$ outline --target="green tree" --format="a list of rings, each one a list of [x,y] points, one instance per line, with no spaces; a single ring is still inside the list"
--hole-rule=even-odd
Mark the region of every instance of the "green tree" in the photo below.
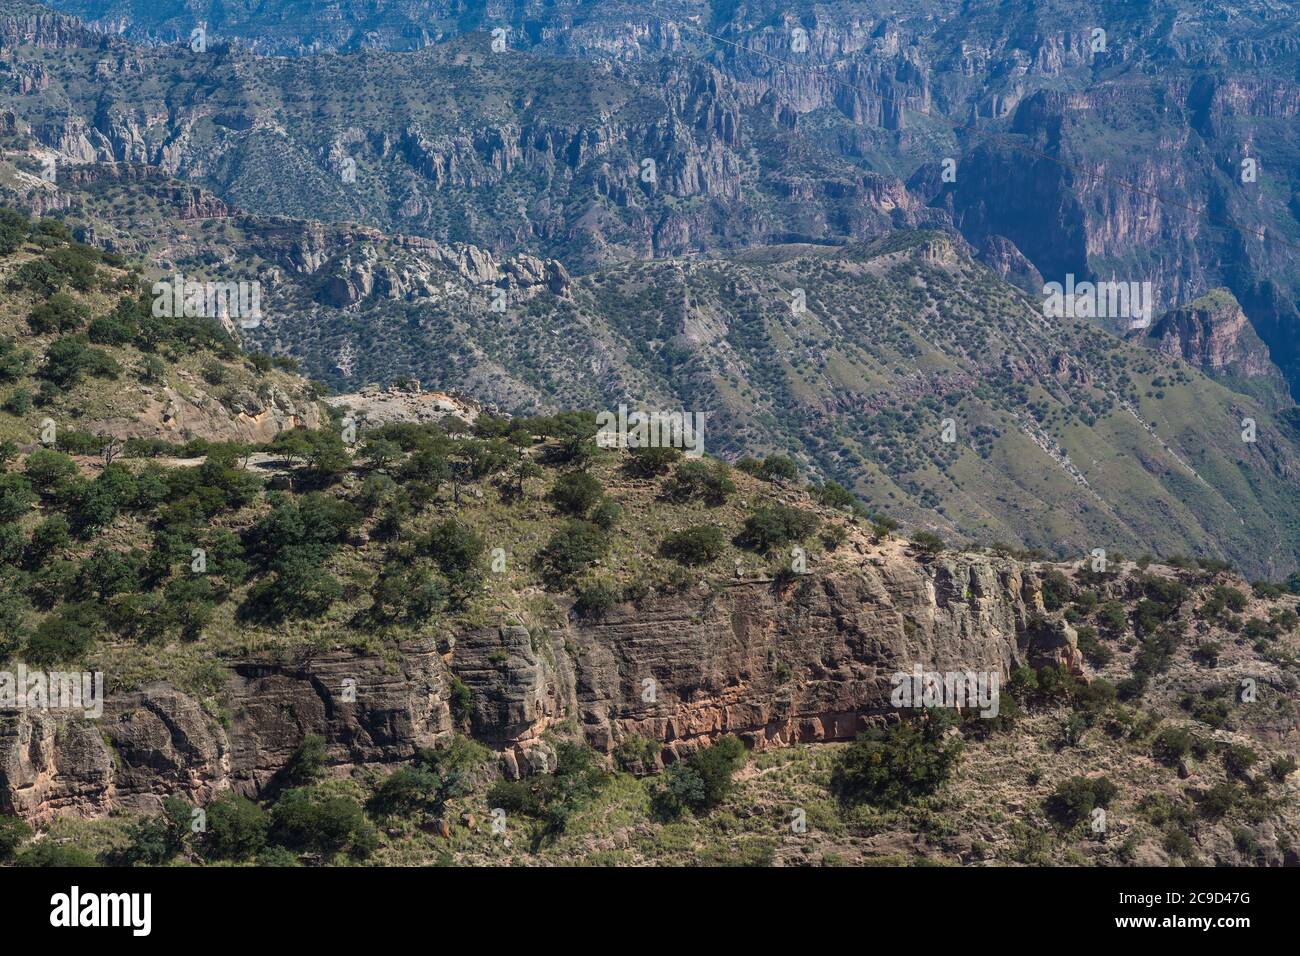
[[[17,522],[38,500],[30,481],[24,476],[12,473],[2,473],[0,477],[0,522]]]
[[[645,479],[653,478],[666,473],[670,467],[682,457],[680,450],[671,447],[655,446],[632,449],[624,466],[627,473],[633,477]]]
[[[684,760],[673,763],[666,770],[662,781],[652,794],[652,803],[658,815],[666,819],[677,817],[688,811],[698,814],[706,813],[724,801],[734,787],[733,775],[746,761],[747,755],[743,742],[732,734],[718,738],[711,746],[696,751]]]
[[[25,463],[24,470],[29,482],[44,496],[50,496],[77,474],[76,462],[68,455],[53,450],[41,448],[34,451],[29,455]]]
[[[1189,732],[1181,728],[1166,728],[1155,737],[1152,743],[1152,752],[1156,759],[1167,766],[1177,766],[1191,751],[1195,740]]]
[[[449,519],[434,526],[419,543],[419,550],[433,559],[451,586],[463,595],[480,579],[482,571],[482,561],[486,551],[486,543],[468,527],[454,519]]]
[[[289,790],[280,795],[270,812],[272,838],[275,843],[291,848],[330,853],[349,848],[354,855],[365,857],[377,847],[377,837],[373,826],[366,818],[360,805],[350,797],[329,794],[316,787],[303,787]]]
[[[19,349],[14,339],[0,336],[0,384],[14,382],[28,374],[31,366],[31,352]]]
[[[920,553],[929,556],[933,556],[942,552],[946,546],[944,540],[937,535],[927,531],[922,530],[914,533],[911,539],[912,543]]]
[[[35,334],[64,333],[80,330],[89,320],[89,310],[66,293],[57,293],[35,308],[28,316],[28,324]]]
[[[9,816],[0,816],[0,862],[5,862],[11,859],[22,845],[31,837],[33,831],[29,825],[20,818]]]
[[[693,566],[706,564],[718,558],[725,549],[725,540],[720,528],[715,525],[698,525],[675,532],[666,537],[661,547],[664,555],[686,565]]]
[[[777,504],[758,506],[745,521],[739,540],[745,547],[763,553],[803,539],[815,532],[820,523],[818,516],[808,511]]]
[[[946,712],[932,711],[924,722],[906,721],[883,728],[872,728],[859,735],[855,742],[841,752],[835,763],[831,778],[831,789],[841,801],[848,804],[867,803],[884,806],[898,806],[934,792],[948,779],[960,755],[962,747],[960,740],[947,740],[943,737],[948,725],[940,716]]]
[[[562,474],[550,492],[550,499],[560,512],[576,517],[584,517],[603,496],[604,490],[599,480],[585,471],[576,471]]]
[[[1064,828],[1071,828],[1087,819],[1094,809],[1108,807],[1120,789],[1106,777],[1086,777],[1075,776],[1059,784],[1045,802],[1044,808],[1049,818]]]
[[[605,531],[591,523],[575,519],[569,521],[552,536],[539,554],[545,576],[554,585],[565,585],[575,576],[588,568],[605,555],[609,546],[609,538]]]
[[[769,481],[787,482],[798,480],[798,465],[788,456],[778,455],[764,459],[761,471],[761,477]]]
[[[308,734],[303,739],[293,753],[282,771],[284,778],[290,785],[299,786],[312,783],[323,775],[326,756],[326,747],[324,738],[316,734]]]
[[[724,504],[737,489],[730,475],[730,469],[724,462],[718,461],[707,462],[701,459],[689,459],[679,464],[672,478],[665,482],[663,493],[669,500],[682,503],[692,500],[699,499],[712,506]]]
[[[857,500],[853,493],[837,482],[829,480],[816,489],[815,494],[818,501],[825,506],[841,510],[855,511],[860,509]]]
[[[53,341],[46,351],[44,362],[39,371],[38,375],[62,391],[71,388],[87,376],[114,379],[121,373],[120,365],[108,354],[100,349],[89,347],[81,336],[66,336]]]
[[[214,799],[207,807],[207,828],[205,838],[205,849],[211,857],[220,859],[244,860],[256,855],[266,843],[270,822],[265,812],[256,804],[241,796],[227,792]]]

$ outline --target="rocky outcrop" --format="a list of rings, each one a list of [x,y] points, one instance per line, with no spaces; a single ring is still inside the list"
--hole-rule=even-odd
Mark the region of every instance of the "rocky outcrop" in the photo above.
[[[0,810],[39,820],[60,814],[98,816],[115,809],[154,810],[172,793],[203,804],[216,792],[229,789],[252,796],[277,786],[276,777],[306,734],[319,734],[327,740],[327,762],[336,769],[388,763],[410,757],[416,746],[427,746],[451,729],[440,676],[445,668],[433,645],[404,648],[400,666],[376,658],[341,652],[295,662],[239,661],[229,663],[224,687],[218,695],[220,718],[192,696],[161,683],[106,697],[102,718],[92,719],[23,712],[0,715]]]
[[[1002,278],[1036,298],[1042,294],[1043,278],[1037,269],[1010,240],[998,235],[986,235],[978,251],[978,258]]]
[[[319,428],[323,420],[318,403],[302,397],[294,397],[278,385],[268,383],[261,390],[242,389],[219,399],[194,383],[183,390],[170,386],[142,387],[137,401],[117,415],[104,416],[89,423],[93,431],[121,438],[154,437],[181,443],[197,437],[213,441],[267,442],[283,431],[296,427]]]
[[[171,792],[202,803],[221,790],[260,795],[278,787],[280,772],[306,734],[324,736],[331,773],[397,762],[460,727],[499,752],[507,775],[550,769],[555,754],[542,735],[560,722],[575,721],[590,744],[606,753],[632,733],[658,741],[667,761],[725,733],[739,734],[757,749],[803,741],[843,740],[890,712],[891,676],[918,664],[928,670],[1008,672],[1022,662],[1076,661],[1072,633],[1031,627],[1041,609],[1036,574],[1009,560],[955,554],[926,565],[899,554],[866,558],[784,585],[766,579],[649,597],[639,605],[621,605],[599,621],[578,620],[550,632],[512,624],[457,635],[441,654],[432,641],[402,647],[396,661],[339,650],[288,662],[252,658],[227,662],[223,687],[206,703],[163,683],[115,694],[111,681],[102,719],[21,712],[0,718],[0,809],[36,819],[60,814],[99,815],[114,809],[153,809]],[[469,690],[469,712],[451,706],[457,684]]]
[[[919,664],[927,670],[984,670],[1006,675],[1029,651],[1019,640],[1035,607],[1034,586],[1013,565],[958,558],[928,566],[904,562],[870,562],[854,569],[811,578],[783,590],[766,580],[733,584],[708,597],[663,597],[613,615],[605,622],[575,626],[580,713],[588,740],[599,749],[611,750],[624,735],[635,734],[662,742],[669,758],[723,733],[736,733],[757,749],[802,741],[847,740],[890,709],[891,676]],[[689,618],[682,617],[683,604],[703,604]]]
[[[143,184],[145,194],[172,210],[184,221],[225,218],[239,214],[237,209],[205,189],[170,178],[158,168],[137,163],[123,162],[119,163],[98,163],[69,167],[61,173],[60,184],[71,187],[90,187],[98,184],[122,182]]]
[[[1270,359],[1268,349],[1255,333],[1237,301],[1227,289],[1216,289],[1186,305],[1168,312],[1155,323],[1149,333],[1160,352],[1180,357],[1192,365],[1210,373],[1238,375],[1244,378],[1272,377],[1280,382],[1280,375]]]
[[[436,421],[448,416],[454,416],[472,424],[480,412],[480,405],[471,399],[434,391],[410,390],[394,387],[382,390],[372,386],[358,392],[328,397],[325,403],[351,416],[360,429],[378,428],[391,423],[422,423]]]
[[[26,11],[7,13],[0,17],[0,51],[22,46],[28,46],[46,50],[63,50],[98,45],[100,38],[77,19],[61,15],[32,4]]]

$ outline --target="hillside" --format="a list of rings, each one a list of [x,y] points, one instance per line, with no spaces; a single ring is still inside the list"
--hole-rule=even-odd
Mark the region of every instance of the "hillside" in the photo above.
[[[837,485],[805,487],[779,457],[732,468],[714,459],[598,449],[591,414],[507,419],[483,413],[351,431],[353,396],[318,430],[281,430],[268,444],[173,442],[161,427],[112,456],[8,444],[0,484],[3,653],[6,665],[104,672],[103,718],[23,711],[0,718],[0,807],[35,826],[0,818],[1,846],[21,863],[172,861],[610,863],[1294,863],[1297,641],[1296,595],[1195,561],[1042,564],[1008,552],[955,552],[921,531],[904,538],[885,514],[864,514]],[[1003,684],[997,719],[900,710],[891,701],[892,676],[913,668],[998,674]],[[201,353],[236,374],[259,362],[232,349],[212,323],[199,351],[160,358],[169,382]],[[36,253],[50,226],[13,223],[12,274],[63,249],[90,263],[93,253],[62,241]],[[884,785],[857,762],[874,750],[898,761],[907,786]],[[81,304],[124,273],[101,259]],[[53,344],[16,328],[18,346],[47,362]],[[208,811],[200,834],[188,829],[193,805]],[[1089,836],[1097,806],[1108,814],[1099,840]],[[113,359],[128,367],[139,333]],[[279,371],[286,392],[308,387]]]
[[[435,390],[455,390],[501,410],[523,414],[627,405],[701,411],[708,416],[707,448],[731,460],[746,454],[791,453],[811,477],[844,483],[870,506],[962,541],[1040,548],[1059,557],[1104,547],[1132,553],[1185,554],[1234,561],[1249,576],[1280,580],[1295,570],[1300,530],[1292,488],[1300,444],[1286,391],[1238,307],[1216,318],[1195,304],[1155,321],[1149,337],[1116,338],[1083,319],[1044,320],[1038,305],[976,261],[961,239],[944,233],[901,231],[868,246],[787,245],[718,258],[689,258],[614,266],[575,278],[561,262],[522,254],[501,258],[476,246],[249,214],[141,166],[82,166],[60,184],[61,215],[80,236],[150,265],[153,275],[262,279],[266,320],[254,329],[232,329],[247,346],[298,361],[306,373],[342,391],[412,378]],[[1242,441],[1244,418],[1256,421],[1255,442]]]
[[[564,259],[576,271],[631,257],[670,256],[791,241],[868,240],[888,227],[951,224],[992,264],[1007,250],[1049,281],[1075,277],[1150,281],[1161,312],[1221,286],[1231,290],[1292,387],[1298,375],[1296,122],[1296,21],[1286,4],[1165,1],[1140,6],[1036,0],[883,4],[874,0],[637,5],[588,0],[467,7],[438,0],[384,5],[341,3],[319,18],[301,3],[275,10],[61,0],[56,5],[147,43],[185,40],[197,16],[210,26],[211,54],[196,58],[181,46],[139,46],[48,18],[0,40],[16,52],[13,105],[68,162],[126,160],[158,164],[258,211],[364,221],[380,228]],[[357,163],[356,183],[345,185],[337,174],[346,156]],[[657,163],[654,187],[638,176],[646,158]],[[492,29],[505,29],[506,50],[491,52]],[[258,60],[247,47],[292,58]]]

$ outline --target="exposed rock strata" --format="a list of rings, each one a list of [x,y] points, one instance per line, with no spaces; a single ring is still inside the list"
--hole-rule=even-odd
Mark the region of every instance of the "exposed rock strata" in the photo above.
[[[804,741],[846,740],[889,709],[890,675],[919,664],[928,669],[1008,671],[1026,660],[1078,662],[1071,632],[1040,636],[1029,625],[1041,607],[1036,574],[1011,561],[957,555],[926,565],[899,556],[862,558],[855,564],[778,588],[769,580],[734,581],[718,589],[649,597],[639,608],[623,605],[598,622],[573,621],[565,630],[532,633],[517,624],[460,634],[444,655],[430,642],[402,648],[398,664],[339,650],[291,663],[257,660],[228,661],[226,683],[210,712],[195,698],[162,683],[114,694],[111,685],[102,720],[25,712],[0,718],[0,809],[38,819],[60,814],[100,815],[116,808],[152,809],[173,792],[200,802],[227,788],[253,796],[275,789],[278,774],[306,734],[323,735],[332,773],[401,761],[460,727],[498,751],[510,776],[550,768],[554,757],[542,734],[562,721],[576,720],[591,745],[608,753],[627,734],[660,740],[667,761],[723,733],[737,733],[756,749]],[[471,691],[469,713],[453,712],[451,689],[458,680]]]

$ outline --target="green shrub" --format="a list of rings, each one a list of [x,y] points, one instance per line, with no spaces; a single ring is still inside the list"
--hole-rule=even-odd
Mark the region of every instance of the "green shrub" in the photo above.
[[[499,781],[488,793],[489,808],[502,808],[508,813],[525,815],[542,819],[544,825],[540,837],[545,839],[563,832],[572,816],[590,804],[606,785],[610,776],[601,766],[594,752],[584,744],[572,741],[562,741],[555,746],[556,766],[553,773],[535,774],[518,781]]]
[[[24,476],[13,473],[2,473],[0,477],[0,522],[17,522],[38,500],[29,480]]]
[[[324,738],[316,734],[307,734],[290,757],[282,772],[285,782],[290,785],[299,786],[310,783],[320,778],[324,771],[326,756],[326,747]]]
[[[550,493],[550,499],[560,512],[576,517],[584,517],[604,495],[604,490],[599,480],[586,471],[575,471],[560,475]]]
[[[623,511],[622,506],[611,498],[603,497],[591,513],[590,519],[593,524],[605,531],[612,530],[622,516]]]
[[[798,480],[798,466],[790,457],[781,455],[777,455],[764,459],[759,476],[768,481],[788,482]]]
[[[1166,833],[1163,842],[1164,849],[1173,857],[1182,859],[1189,862],[1195,862],[1195,845],[1189,836],[1182,830],[1172,826]]]
[[[720,528],[714,525],[699,525],[671,533],[666,537],[661,546],[662,553],[667,557],[689,566],[696,566],[709,563],[721,556],[725,549],[726,543]]]
[[[1177,766],[1192,750],[1194,739],[1189,732],[1181,728],[1166,728],[1159,733],[1152,742],[1152,752],[1154,757],[1163,764],[1170,767]]]
[[[467,794],[471,791],[473,774],[486,760],[487,750],[465,737],[455,736],[450,742],[439,747],[417,749],[412,765],[401,768],[383,781],[376,790],[368,805],[369,811],[382,815],[404,815],[419,811],[427,811],[436,815],[442,814],[448,800]]]
[[[1044,809],[1050,819],[1063,828],[1071,828],[1088,818],[1095,808],[1107,808],[1120,789],[1106,777],[1085,777],[1075,776],[1059,784],[1045,802]]]
[[[718,461],[707,462],[700,459],[690,459],[679,464],[674,474],[664,485],[663,495],[671,501],[682,503],[698,499],[711,506],[723,505],[737,489],[730,475],[730,469],[724,462]]]
[[[70,456],[58,451],[42,448],[34,451],[28,456],[24,466],[24,472],[33,487],[44,496],[50,496],[78,474],[76,463]]]
[[[1251,768],[1259,761],[1259,755],[1252,749],[1242,744],[1232,744],[1223,749],[1221,756],[1225,770],[1232,776],[1243,778],[1247,777]]]
[[[441,797],[438,777],[431,771],[421,766],[401,767],[379,784],[368,805],[372,812],[381,815],[407,815],[426,808],[441,807]]]
[[[614,754],[615,760],[623,770],[631,772],[646,772],[653,769],[662,748],[658,742],[635,734],[631,734],[623,738],[615,749]]]
[[[777,504],[757,506],[746,520],[738,541],[745,547],[761,553],[799,541],[814,533],[821,522],[817,515],[804,510]]]
[[[453,674],[450,678],[449,685],[449,706],[452,715],[459,725],[464,726],[470,719],[472,715],[472,694],[469,688],[460,678]]]
[[[453,519],[437,524],[419,543],[420,550],[432,558],[453,588],[460,591],[468,589],[478,581],[482,572],[482,561],[487,549],[485,542],[468,527]]]
[[[1222,782],[1216,784],[1199,797],[1197,809],[1200,815],[1209,821],[1218,821],[1230,812],[1240,799],[1240,792],[1238,787],[1230,782]]]
[[[933,533],[922,530],[914,533],[911,538],[911,542],[922,555],[933,556],[939,554],[945,549],[946,545],[942,538]]]
[[[8,816],[0,816],[0,863],[10,860],[18,850],[32,835],[32,828],[20,818]]]
[[[738,737],[727,735],[717,739],[711,746],[696,751],[687,757],[668,766],[659,784],[652,793],[652,803],[658,815],[663,819],[670,819],[680,816],[687,811],[697,814],[706,813],[722,802],[734,788],[733,775],[747,761],[747,753],[743,743]]]
[[[591,566],[596,561],[604,557],[609,547],[609,538],[604,530],[589,522],[573,519],[555,532],[538,555],[549,584],[562,585]]]
[[[19,249],[28,236],[30,229],[30,223],[27,216],[16,210],[9,207],[0,207],[0,255],[9,255]]]
[[[18,417],[24,416],[31,410],[34,400],[31,392],[25,389],[18,389],[9,396],[0,407],[4,411]]]
[[[31,366],[31,353],[18,348],[15,340],[8,337],[0,336],[0,384],[14,382],[26,375],[29,371]]]
[[[37,334],[64,333],[80,330],[89,320],[89,310],[66,293],[57,293],[35,308],[28,316],[28,323],[33,332]]]
[[[1123,635],[1127,629],[1128,623],[1128,616],[1122,603],[1112,601],[1102,605],[1097,615],[1098,624],[1109,634],[1114,637]]]
[[[1047,611],[1058,611],[1070,601],[1072,594],[1072,586],[1066,575],[1059,570],[1053,568],[1042,579],[1042,594],[1044,605]]]
[[[859,510],[857,500],[853,493],[836,481],[828,481],[814,489],[814,493],[817,500],[824,506],[841,510],[854,511]]]
[[[94,644],[99,627],[99,620],[91,603],[78,603],[63,606],[58,612],[43,619],[36,627],[26,646],[25,655],[29,663],[46,669],[55,664],[81,662]]]
[[[632,449],[624,467],[629,475],[639,478],[652,478],[666,473],[671,466],[682,458],[682,454],[678,449],[670,447],[645,447]]]
[[[271,623],[294,619],[308,619],[321,616],[343,596],[343,588],[335,577],[321,567],[328,553],[319,546],[302,545],[283,549],[274,559],[271,566],[272,574],[253,586],[240,609],[240,616]]]
[[[74,868],[97,867],[99,863],[94,856],[85,850],[71,845],[59,844],[46,840],[39,843],[31,844],[17,855],[14,862],[18,867],[51,868]]]
[[[1099,641],[1094,627],[1084,625],[1077,629],[1077,641],[1079,649],[1089,664],[1098,669],[1104,668],[1114,658],[1114,653],[1111,648]]]
[[[579,589],[574,607],[575,612],[585,618],[598,618],[612,610],[622,598],[622,590],[609,581],[599,580]]]
[[[116,379],[121,373],[120,365],[107,353],[91,346],[80,336],[66,336],[53,341],[46,351],[44,361],[38,372],[39,376],[60,390],[70,389],[87,376],[110,379]]]
[[[373,825],[367,820],[361,807],[356,801],[346,796],[329,794],[315,787],[302,787],[284,791],[270,810],[270,834],[273,842],[292,849],[311,850],[323,853],[333,853],[347,848],[354,856],[365,857],[376,849],[377,839]]]
[[[270,822],[266,814],[258,805],[243,797],[232,793],[224,793],[212,801],[207,808],[207,828],[204,843],[207,852],[212,858],[240,860],[247,859],[257,854],[265,844]]]
[[[136,821],[128,830],[128,845],[116,855],[114,862],[123,865],[160,866],[172,859],[185,848],[191,829],[193,807],[180,797],[168,796],[164,802],[164,810],[161,815],[146,817]]]
[[[831,791],[845,804],[865,803],[884,806],[898,806],[934,792],[948,779],[960,755],[962,747],[960,740],[945,740],[943,735],[948,723],[938,717],[939,712],[933,712],[929,721],[901,721],[886,728],[875,727],[864,732],[837,756],[831,778]]]

